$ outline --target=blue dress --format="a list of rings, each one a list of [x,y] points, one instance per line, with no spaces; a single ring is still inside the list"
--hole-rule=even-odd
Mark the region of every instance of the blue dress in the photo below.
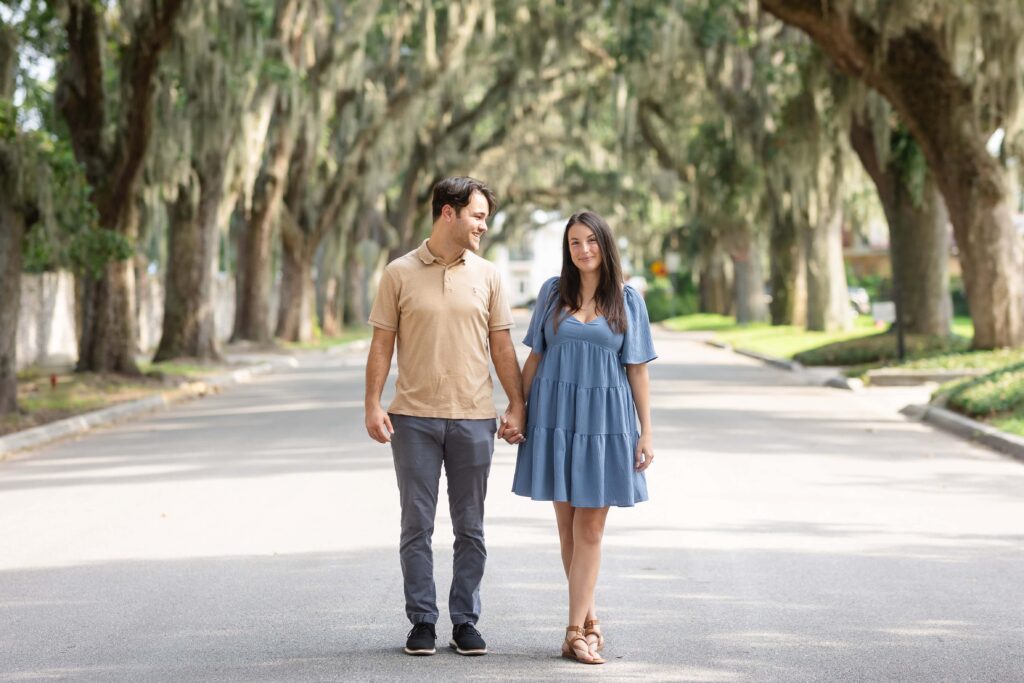
[[[648,499],[645,476],[634,469],[634,455],[639,436],[637,413],[624,365],[646,363],[656,358],[646,306],[641,295],[628,284],[624,289],[627,329],[624,335],[615,333],[603,316],[585,324],[568,315],[560,319],[556,335],[552,319],[557,303],[552,300],[558,277],[543,283],[524,343],[542,356],[529,393],[526,441],[519,445],[512,492],[536,500],[569,502],[575,507],[631,506]]]

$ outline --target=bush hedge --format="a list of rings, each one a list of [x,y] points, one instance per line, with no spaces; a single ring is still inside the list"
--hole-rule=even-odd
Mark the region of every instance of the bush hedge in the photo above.
[[[1024,413],[1024,361],[1006,366],[983,376],[958,382],[945,390],[947,406],[972,417],[993,417],[1000,414],[1015,413]]]

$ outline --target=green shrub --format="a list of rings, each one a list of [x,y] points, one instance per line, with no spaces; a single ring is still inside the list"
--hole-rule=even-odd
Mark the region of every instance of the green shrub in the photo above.
[[[695,313],[698,307],[698,303],[694,292],[681,290],[678,285],[674,288],[670,280],[665,277],[656,277],[650,282],[645,296],[645,300],[651,322],[658,322],[673,317]]]
[[[798,353],[793,358],[805,366],[841,366],[874,364],[898,359],[898,352],[896,334],[885,332],[879,334],[836,342]],[[918,356],[946,352],[965,351],[969,346],[969,340],[959,337],[934,337],[910,335],[905,338],[906,353],[910,356]]]
[[[951,277],[950,282],[950,291],[954,316],[963,317],[970,317],[970,312],[965,290],[961,277]]]

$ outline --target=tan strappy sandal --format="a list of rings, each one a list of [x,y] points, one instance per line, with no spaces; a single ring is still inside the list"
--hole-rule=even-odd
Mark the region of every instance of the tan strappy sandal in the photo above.
[[[566,635],[562,645],[561,652],[562,657],[576,661],[585,664],[604,664],[605,660],[591,652],[582,627],[570,625],[566,629]],[[582,642],[585,649],[590,659],[583,659],[574,647],[577,642]]]
[[[593,619],[584,621],[584,635],[588,641],[588,645],[596,645],[593,651],[600,652],[604,649],[605,641],[602,633],[593,627],[601,625],[599,619]],[[596,636],[597,640],[596,643],[589,640],[590,636]]]

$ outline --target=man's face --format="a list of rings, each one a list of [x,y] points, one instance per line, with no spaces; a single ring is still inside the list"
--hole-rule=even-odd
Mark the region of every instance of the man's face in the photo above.
[[[456,214],[452,206],[447,208],[451,210],[451,222],[449,230],[453,241],[461,247],[475,252],[479,251],[481,244],[481,238],[488,228],[486,221],[489,214],[489,206],[486,198],[480,191],[476,191],[471,194],[469,202],[461,211]]]

